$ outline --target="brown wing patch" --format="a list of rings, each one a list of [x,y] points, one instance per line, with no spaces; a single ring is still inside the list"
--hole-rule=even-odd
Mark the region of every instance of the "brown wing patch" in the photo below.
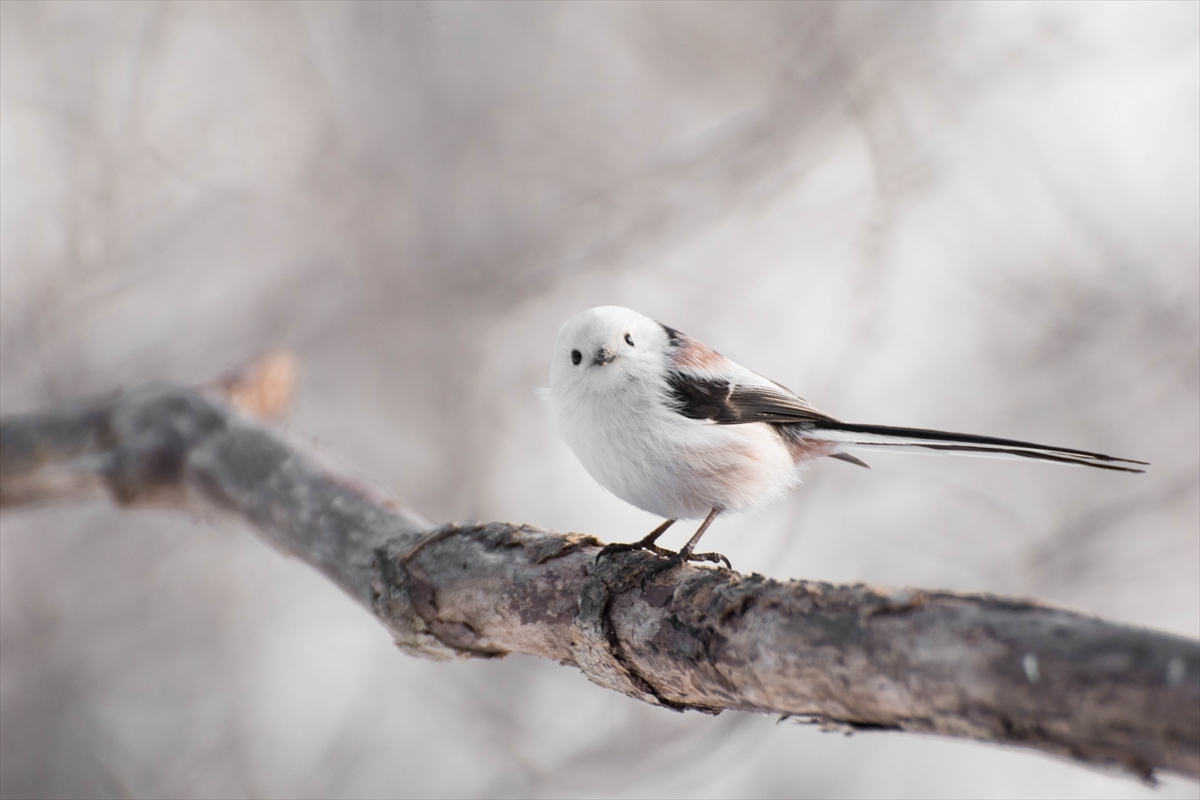
[[[716,371],[723,367],[726,362],[726,358],[716,351],[697,341],[683,334],[677,333],[672,338],[673,347],[669,358],[671,366],[678,368],[689,368]]]

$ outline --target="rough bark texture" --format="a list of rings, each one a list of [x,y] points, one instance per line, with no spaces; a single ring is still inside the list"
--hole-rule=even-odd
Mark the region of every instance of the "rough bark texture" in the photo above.
[[[1200,778],[1200,642],[1111,623],[1027,601],[919,590],[892,591],[807,581],[778,581],[718,568],[690,566],[644,578],[658,557],[644,552],[620,553],[596,563],[599,542],[588,535],[552,533],[509,523],[436,525],[348,480],[212,396],[183,387],[153,383],[94,402],[0,421],[0,507],[75,500],[107,491],[121,505],[214,505],[245,519],[278,547],[311,563],[378,616],[407,652],[432,658],[493,657],[519,651],[577,666],[591,681],[645,701],[679,710],[741,709],[807,719],[837,730],[884,729],[920,731],[1028,747],[1092,763],[1121,765],[1148,780],[1157,768]]]

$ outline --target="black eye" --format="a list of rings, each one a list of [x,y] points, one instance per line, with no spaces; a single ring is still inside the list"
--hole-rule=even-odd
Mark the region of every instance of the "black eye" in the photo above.
[[[631,335],[627,332],[624,337],[624,341],[630,346],[634,346],[634,342]]]
[[[571,360],[574,365],[580,364],[582,357],[582,353],[576,349],[571,351]]]

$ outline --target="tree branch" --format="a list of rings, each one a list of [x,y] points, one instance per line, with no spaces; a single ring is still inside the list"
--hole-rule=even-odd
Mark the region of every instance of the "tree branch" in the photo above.
[[[574,665],[595,683],[656,705],[716,713],[724,709],[770,712],[843,730],[882,729],[917,731],[1028,747],[1086,762],[1119,765],[1148,780],[1157,768],[1200,778],[1200,642],[1112,623],[1023,600],[916,590],[893,591],[798,580],[782,582],[723,569],[691,566],[644,578],[657,556],[631,551],[595,562],[600,543],[589,535],[553,533],[509,523],[435,525],[327,467],[229,406],[216,392],[152,383],[90,403],[0,420],[0,508],[79,499],[107,491],[120,505],[213,505],[247,520],[275,546],[312,564],[380,618],[406,652],[433,658],[494,657],[517,651]],[[224,383],[224,398],[237,398]]]

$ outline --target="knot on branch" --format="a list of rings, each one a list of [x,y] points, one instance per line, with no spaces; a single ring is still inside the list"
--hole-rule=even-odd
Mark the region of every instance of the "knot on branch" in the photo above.
[[[111,438],[120,444],[105,455],[106,462],[101,470],[117,502],[126,505],[162,504],[179,502],[185,490],[183,475],[189,457],[199,442],[226,428],[228,417],[191,389],[168,383],[151,383],[128,391],[114,407],[108,420]]]
[[[70,406],[54,414],[9,418],[0,434],[0,505],[5,507],[75,495],[82,497],[106,490],[121,505],[181,505],[186,497],[184,472],[194,446],[227,426],[228,415],[191,389],[164,382],[155,382],[86,404]]]

